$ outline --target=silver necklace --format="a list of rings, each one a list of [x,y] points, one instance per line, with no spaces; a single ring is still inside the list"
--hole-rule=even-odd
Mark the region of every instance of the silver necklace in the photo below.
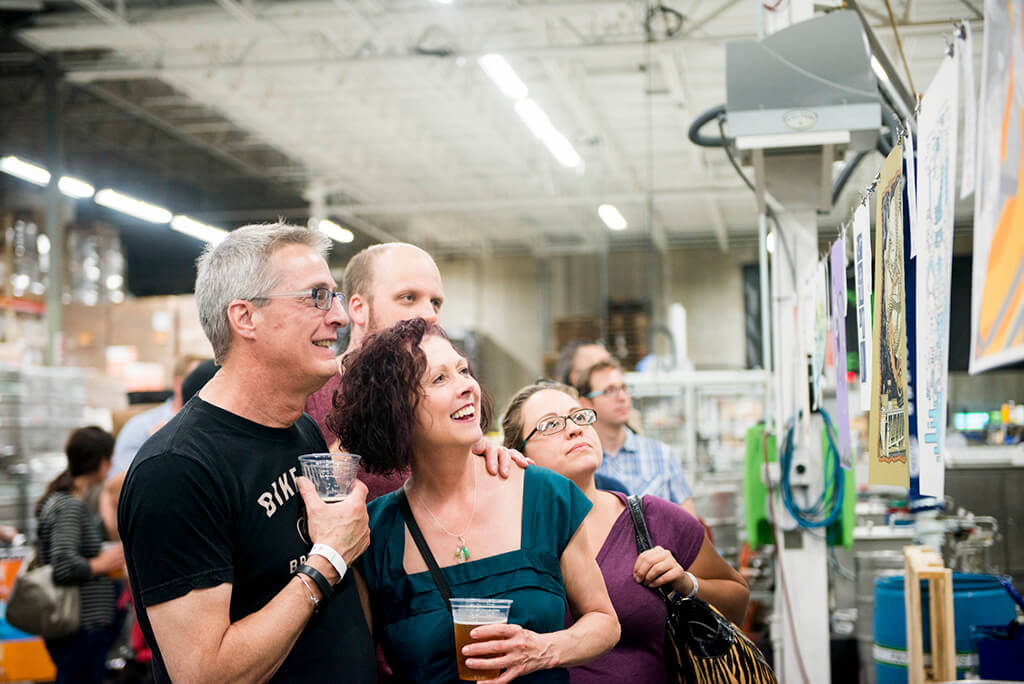
[[[418,502],[427,512],[436,524],[442,530],[448,535],[456,538],[456,549],[454,553],[454,559],[456,563],[462,563],[470,560],[470,554],[466,542],[465,535],[471,527],[475,515],[475,511],[477,500],[477,480],[476,471],[474,467],[474,486],[473,501],[469,521],[461,534],[454,533],[448,530],[438,518],[434,514],[421,498]]]

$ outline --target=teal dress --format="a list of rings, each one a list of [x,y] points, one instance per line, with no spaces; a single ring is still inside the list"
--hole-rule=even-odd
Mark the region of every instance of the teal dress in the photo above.
[[[525,471],[520,549],[440,569],[456,597],[513,599],[509,621],[541,634],[563,629],[567,602],[560,566],[560,556],[592,506],[580,489],[569,480],[549,470],[531,465]],[[395,675],[402,681],[443,683],[459,681],[454,650],[454,629],[450,611],[427,570],[410,575],[404,571],[405,525],[394,492],[373,501],[368,505],[372,544],[359,560],[370,591],[376,636]],[[569,682],[566,669],[539,671],[518,679],[523,682]]]

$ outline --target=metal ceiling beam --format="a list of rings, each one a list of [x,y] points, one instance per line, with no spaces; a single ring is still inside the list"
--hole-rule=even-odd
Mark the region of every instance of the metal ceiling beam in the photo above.
[[[89,84],[78,84],[78,86],[90,94],[173,137],[183,141],[229,164],[233,167],[247,175],[267,179],[266,175],[262,169],[253,167],[247,162],[217,147],[211,145],[203,139],[185,132],[175,125],[165,120],[129,101],[101,87]]]
[[[662,73],[671,94],[677,105],[678,118],[682,132],[687,131],[695,116],[690,107],[692,95],[674,54],[662,54],[659,59]],[[714,197],[708,196],[705,202],[720,248],[724,252],[728,252],[728,228],[720,206]],[[706,151],[694,145],[687,145],[691,159],[698,165],[710,172]]]
[[[916,97],[904,82],[889,56],[866,17],[860,0],[847,0],[849,5],[856,11],[862,23],[865,35],[868,41],[871,53],[877,60],[886,74],[893,89],[907,112],[913,112],[916,107]],[[905,29],[901,28],[906,36]]]
[[[586,195],[536,196],[513,198],[500,198],[477,200],[450,200],[415,202],[388,202],[339,204],[327,205],[326,211],[342,215],[396,215],[437,212],[467,212],[530,208],[564,208],[576,206],[594,207],[604,202],[627,204],[647,202],[647,192],[630,192],[590,194]],[[722,185],[655,189],[652,194],[657,198],[668,199],[677,198],[681,199],[711,197],[749,197],[749,189],[744,185],[720,186]]]
[[[191,47],[166,51],[154,58],[152,50],[139,56],[139,61],[159,61],[160,65],[133,67],[125,67],[123,60],[87,61],[66,60],[61,64],[68,78],[76,82],[157,78],[170,74],[199,72],[253,70],[334,66],[368,66],[391,65],[400,67],[427,60],[451,60],[461,58],[471,60],[488,53],[498,51],[506,57],[585,57],[592,54],[609,55],[622,54],[638,56],[648,45],[644,40],[614,43],[525,46],[495,46],[479,50],[454,53],[443,56],[413,53],[401,54],[375,54],[329,57],[273,59],[243,62],[201,62],[173,63],[173,52],[178,51],[187,59],[195,58]],[[695,36],[658,42],[650,47],[655,56],[676,50],[682,46],[703,44],[722,45],[728,41],[751,39],[751,32],[715,36]],[[69,37],[73,37],[75,27],[56,29],[25,29],[16,35],[46,52],[63,50],[60,34],[67,32]],[[902,36],[932,35],[937,27],[945,26],[948,22],[927,21],[901,25],[900,29]],[[887,34],[892,29],[887,26],[873,26],[872,31]],[[102,47],[118,49],[114,40],[104,42]],[[134,48],[126,47],[125,54],[131,54]],[[865,16],[861,19],[870,27]],[[874,53],[876,39],[872,44]]]
[[[129,29],[132,25],[122,16],[110,10],[96,0],[76,0],[77,4],[98,18],[111,25]]]
[[[575,83],[559,63],[551,58],[545,58],[540,62],[545,74],[555,87],[555,91],[569,110],[588,134],[598,136],[601,141],[601,150],[608,168],[614,172],[618,170],[626,177],[627,187],[636,190],[642,190],[636,171],[626,157],[618,140],[613,133],[585,88],[585,70],[579,67],[583,74]]]
[[[707,197],[705,202],[718,243],[720,248],[723,253],[728,252],[729,247],[728,238],[727,225],[720,206],[714,199]]]

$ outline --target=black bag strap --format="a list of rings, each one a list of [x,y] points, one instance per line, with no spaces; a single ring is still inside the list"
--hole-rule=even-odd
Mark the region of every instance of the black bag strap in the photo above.
[[[636,495],[630,495],[627,500],[633,524],[637,548],[638,555],[652,548],[651,540],[644,516],[642,500],[640,496]]]
[[[396,494],[402,515],[413,539],[424,560],[439,591],[447,604],[453,596],[451,590],[440,569],[414,517],[403,486],[398,489]]]
[[[639,495],[631,495],[626,499],[633,523],[638,555],[652,548],[652,543],[644,515],[642,499]],[[658,593],[666,603],[672,606],[676,605],[681,598],[678,593],[664,586],[651,590]]]

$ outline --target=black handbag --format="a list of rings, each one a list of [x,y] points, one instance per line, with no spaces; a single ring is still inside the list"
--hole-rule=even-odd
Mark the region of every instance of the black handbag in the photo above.
[[[667,608],[665,658],[670,675],[677,684],[778,684],[774,673],[757,647],[732,623],[710,604],[698,597],[686,598],[664,586],[654,589],[663,599]],[[634,495],[627,499],[634,526],[638,555],[652,547],[643,511],[641,498]]]

